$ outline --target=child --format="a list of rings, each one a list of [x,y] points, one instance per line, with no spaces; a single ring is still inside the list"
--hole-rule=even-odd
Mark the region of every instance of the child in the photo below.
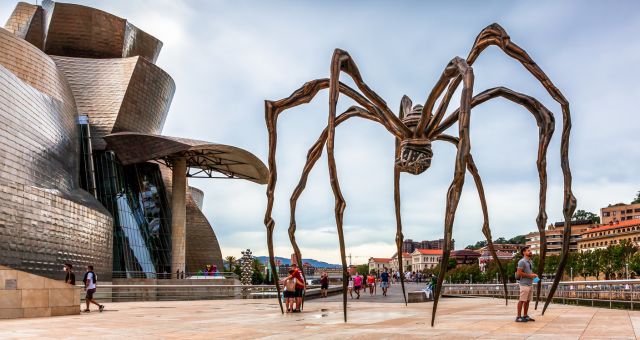
[[[348,292],[351,298],[353,299],[353,291],[354,283],[353,278],[350,274],[348,277]]]
[[[289,270],[289,277],[284,279],[284,291],[285,303],[288,313],[293,311],[295,295],[296,282],[296,278],[290,276],[295,272],[293,270]]]

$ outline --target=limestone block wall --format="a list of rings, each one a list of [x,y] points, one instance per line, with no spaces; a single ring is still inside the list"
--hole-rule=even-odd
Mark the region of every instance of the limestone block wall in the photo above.
[[[0,266],[0,319],[5,319],[39,317],[55,316],[80,314],[80,297],[81,289],[61,282],[32,274],[12,269],[4,266]]]

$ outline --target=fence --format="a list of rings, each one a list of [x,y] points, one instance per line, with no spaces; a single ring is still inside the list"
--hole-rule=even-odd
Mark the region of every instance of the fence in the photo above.
[[[555,294],[553,301],[557,303],[583,305],[598,307],[621,308],[630,309],[638,308],[640,304],[640,280],[604,280],[602,281],[568,281],[560,282]],[[478,296],[500,298],[504,298],[503,284],[444,284],[443,296]],[[518,284],[507,284],[508,296],[511,299],[517,299],[519,294]],[[552,282],[543,282],[541,289],[541,300],[546,299]],[[535,298],[535,284],[534,286],[534,300]]]
[[[218,278],[239,279],[238,275],[232,272],[218,272],[212,273],[194,272],[166,273],[162,273],[138,271],[113,271],[112,278],[117,279],[188,279],[192,279],[205,278],[209,279],[214,278]]]
[[[277,294],[275,287],[271,285],[201,284],[106,284],[102,285],[100,283],[94,297],[97,301],[118,302],[147,301],[175,301],[198,300],[228,299],[251,298],[249,299],[275,298]],[[319,295],[320,290],[318,285],[307,285],[306,297],[313,298]],[[343,286],[329,286],[329,293],[341,292]],[[82,294],[82,299],[84,299],[84,294]]]

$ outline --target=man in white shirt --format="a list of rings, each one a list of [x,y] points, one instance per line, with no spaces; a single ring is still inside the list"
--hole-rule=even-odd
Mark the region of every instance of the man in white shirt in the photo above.
[[[87,271],[84,276],[83,281],[85,286],[86,294],[85,303],[86,301],[86,308],[83,312],[90,312],[89,307],[91,302],[92,303],[98,306],[100,312],[104,311],[104,305],[101,305],[93,299],[93,294],[95,293],[96,289],[97,275],[94,273],[92,264],[87,266]]]

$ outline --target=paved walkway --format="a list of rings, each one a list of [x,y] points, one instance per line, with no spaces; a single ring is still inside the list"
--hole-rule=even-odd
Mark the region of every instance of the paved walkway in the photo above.
[[[538,321],[527,323],[514,323],[514,303],[505,306],[502,300],[486,298],[445,298],[441,300],[435,327],[429,327],[432,303],[410,304],[389,301],[393,296],[385,298],[379,295],[375,297],[366,296],[358,300],[350,300],[348,309],[349,323],[343,323],[340,296],[307,301],[304,312],[282,315],[275,300],[226,300],[204,301],[107,303],[107,311],[71,316],[0,321],[0,339],[15,338],[63,338],[122,339],[126,337],[138,339],[153,338],[215,338],[252,339],[257,338],[288,339],[321,338],[344,339],[371,339],[388,338],[419,339],[434,336],[450,339],[480,338],[485,339],[608,339],[635,339],[640,333],[640,312],[559,305],[552,305],[544,317],[535,312],[530,313]]]

